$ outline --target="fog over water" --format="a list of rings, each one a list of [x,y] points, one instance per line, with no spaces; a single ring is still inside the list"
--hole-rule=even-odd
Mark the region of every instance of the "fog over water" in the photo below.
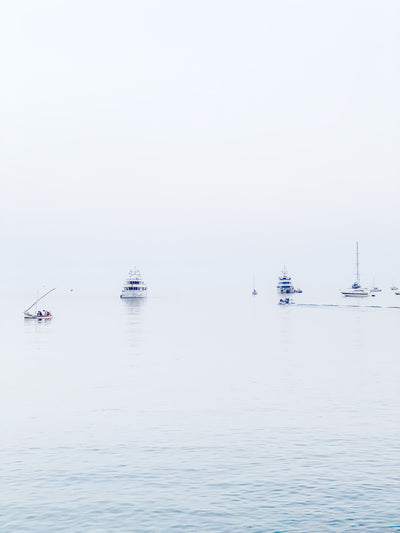
[[[3,260],[2,285],[79,284],[112,283],[123,276],[131,264],[138,264],[154,283],[178,282],[195,283],[203,276],[244,283],[254,273],[271,281],[284,264],[302,276],[322,282],[335,276],[339,287],[353,274],[354,241],[359,239],[363,274],[390,284],[400,270],[400,257],[395,248],[399,215],[397,210],[399,122],[399,6],[396,1],[323,3],[315,1],[259,2],[132,2],[19,0],[3,6],[0,31],[4,62],[1,89],[2,123],[1,136],[3,191],[0,199]]]
[[[1,447],[0,531],[97,531],[326,532],[364,531],[376,533],[399,530],[399,418],[400,412],[398,338],[400,299],[389,287],[400,282],[398,240],[400,47],[398,2],[293,0],[281,1],[170,1],[18,0],[2,5],[0,23],[2,62],[0,148],[1,152],[0,237],[2,245],[0,292],[1,351],[0,360]],[[383,292],[365,299],[344,299],[338,291],[355,281],[355,241],[359,242],[362,286],[372,287],[373,277]],[[118,299],[126,273],[137,264],[150,288],[143,302]],[[277,306],[276,279],[285,264],[303,294],[295,294],[295,306]],[[54,313],[54,320],[41,323],[22,318],[38,292],[57,287],[42,304]],[[252,298],[253,275],[259,295]]]

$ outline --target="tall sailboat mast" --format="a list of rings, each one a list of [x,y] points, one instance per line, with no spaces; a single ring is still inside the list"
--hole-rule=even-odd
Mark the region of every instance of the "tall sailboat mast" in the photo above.
[[[358,240],[356,243],[356,276],[357,282],[360,282],[359,267],[359,257]]]

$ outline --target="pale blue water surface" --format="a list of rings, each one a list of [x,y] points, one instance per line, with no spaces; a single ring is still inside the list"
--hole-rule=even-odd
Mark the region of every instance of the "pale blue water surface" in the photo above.
[[[153,295],[142,301],[121,301],[113,291],[57,290],[46,302],[56,317],[49,323],[25,322],[21,312],[36,295],[29,292],[3,293],[1,308],[2,337],[0,385],[1,427],[1,468],[0,531],[49,532],[156,531],[197,532],[293,532],[400,531],[400,360],[399,339],[400,301],[390,291],[361,302],[346,300],[336,294],[298,295],[295,306],[279,307],[274,292],[253,297],[246,291],[226,288],[219,290]]]

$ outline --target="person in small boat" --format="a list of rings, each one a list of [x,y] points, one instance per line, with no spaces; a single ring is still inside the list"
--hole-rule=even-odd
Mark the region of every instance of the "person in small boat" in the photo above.
[[[40,317],[42,316],[42,314],[40,310],[37,312],[37,316]]]

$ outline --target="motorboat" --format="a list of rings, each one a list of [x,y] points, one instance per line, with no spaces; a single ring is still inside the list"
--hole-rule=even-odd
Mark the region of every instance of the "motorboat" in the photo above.
[[[24,311],[24,318],[27,319],[39,321],[48,320],[52,319],[53,317],[52,313],[48,310],[45,309],[41,310],[37,310],[37,303],[44,298],[49,294],[55,290],[55,288],[48,291],[34,302],[29,308]],[[30,311],[35,305],[35,311],[30,313]]]
[[[341,290],[341,294],[346,297],[368,297],[370,294],[369,289],[361,287],[360,281],[359,266],[359,258],[358,241],[356,244],[356,280],[349,289]]]
[[[281,298],[278,303],[278,305],[287,305],[296,303],[291,299],[289,298]]]
[[[140,272],[135,266],[134,269],[129,271],[129,273],[121,292],[120,297],[121,299],[136,298],[142,298],[147,296],[147,286],[144,282],[141,277]]]

